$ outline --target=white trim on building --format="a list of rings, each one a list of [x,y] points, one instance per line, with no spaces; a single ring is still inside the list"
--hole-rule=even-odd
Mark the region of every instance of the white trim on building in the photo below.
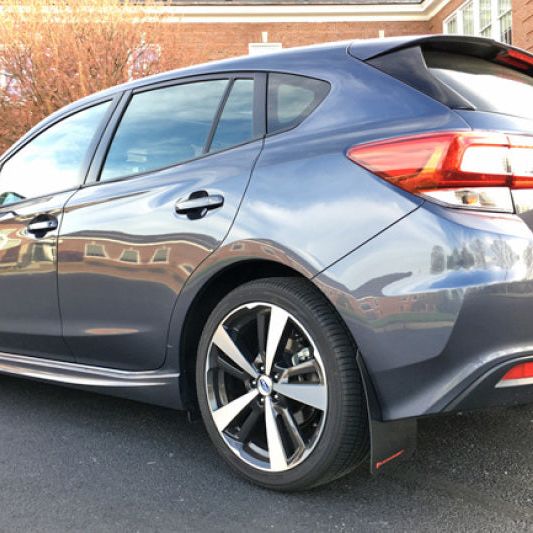
[[[163,16],[163,21],[171,23],[179,22],[192,23],[229,23],[300,22],[358,22],[373,21],[377,22],[398,21],[428,21],[444,7],[451,0],[424,0],[417,4],[387,4],[349,5],[345,4],[325,5],[306,4],[302,5],[195,5],[146,7],[144,11],[149,17],[151,12],[159,17]]]

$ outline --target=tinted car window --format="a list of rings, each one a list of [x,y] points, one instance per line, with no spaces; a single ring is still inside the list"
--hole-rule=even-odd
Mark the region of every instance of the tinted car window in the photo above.
[[[218,150],[243,143],[253,138],[253,103],[254,81],[246,79],[238,79],[234,83],[229,96],[226,102],[217,127],[211,146],[211,151]]]
[[[83,179],[82,172],[88,149],[110,105],[110,101],[81,111],[62,120],[41,133],[5,162],[0,173],[0,205],[5,205],[29,198],[33,198],[74,188],[80,185]]]
[[[465,98],[481,111],[495,112],[533,119],[533,78],[514,69],[479,58],[465,55],[432,51],[426,51],[424,56],[431,73]]]
[[[330,87],[327,82],[295,75],[277,74],[273,73],[268,75],[268,96],[267,100],[268,128],[269,133],[293,127],[302,122],[322,101],[327,96]]]
[[[111,145],[100,179],[105,180],[138,174],[170,166],[196,157],[202,154],[216,113],[229,80],[212,80],[180,85],[142,92],[133,96],[123,116]]]

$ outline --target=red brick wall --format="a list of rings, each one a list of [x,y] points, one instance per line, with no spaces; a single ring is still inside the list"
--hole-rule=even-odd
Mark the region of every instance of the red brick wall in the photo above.
[[[463,4],[465,0],[452,0],[428,22],[352,22],[306,23],[299,22],[287,23],[188,23],[176,24],[175,38],[181,51],[176,59],[176,67],[247,54],[249,42],[260,42],[262,32],[268,32],[269,42],[281,42],[284,48],[331,41],[378,37],[380,29],[388,36],[434,33],[442,33],[444,20],[456,9]],[[533,51],[533,0],[513,0],[513,40],[515,45]]]
[[[533,0],[512,0],[513,14],[513,29],[513,44],[517,46],[533,52]]]
[[[176,24],[176,39],[182,51],[177,58],[180,66],[247,54],[249,42],[261,42],[261,33],[267,30],[269,42],[281,42],[284,48],[331,41],[378,37],[380,30],[384,30],[386,36],[392,36],[429,33],[429,26],[427,22],[359,22],[309,23],[296,22],[292,23],[188,23]]]

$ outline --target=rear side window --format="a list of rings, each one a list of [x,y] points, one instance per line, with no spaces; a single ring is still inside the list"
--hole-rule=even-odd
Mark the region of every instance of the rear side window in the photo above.
[[[267,129],[270,133],[295,127],[311,114],[328,94],[330,87],[329,83],[320,80],[294,75],[270,73],[268,77],[267,116]]]
[[[216,131],[211,144],[210,151],[214,151],[241,144],[253,138],[253,109],[254,81],[251,79],[237,79],[234,82],[218,123]]]
[[[135,175],[167,167],[200,156],[204,151],[211,128],[228,83],[227,79],[196,82],[146,91],[133,96],[122,118],[109,150],[100,179],[104,180]]]
[[[494,112],[533,119],[533,78],[522,72],[476,57],[465,55],[428,50],[424,54],[426,63],[431,73],[438,79],[454,90],[471,103],[480,111]]]

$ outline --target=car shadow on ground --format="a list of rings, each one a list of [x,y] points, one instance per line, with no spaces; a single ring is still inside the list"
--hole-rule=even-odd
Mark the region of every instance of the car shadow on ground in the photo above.
[[[167,409],[19,379],[0,377],[0,530],[102,530],[119,530],[246,531],[256,528],[289,531],[375,531],[530,530],[533,523],[533,460],[531,449],[533,423],[533,405],[420,419],[417,456],[374,478],[363,468],[325,487],[302,493],[282,494],[255,487],[234,475],[218,458],[200,421],[190,424],[184,414]]]

